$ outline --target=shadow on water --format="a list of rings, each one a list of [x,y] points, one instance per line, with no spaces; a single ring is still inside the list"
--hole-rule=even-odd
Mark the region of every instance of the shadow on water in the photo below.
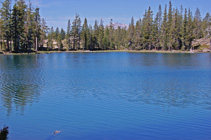
[[[172,106],[177,107],[185,107],[191,105],[198,105],[203,106],[208,109],[211,109],[211,87],[209,82],[211,78],[211,54],[141,54],[143,55],[138,54],[134,55],[134,54],[128,58],[129,67],[131,66],[138,68],[129,76],[127,76],[121,80],[121,84],[128,86],[122,86],[122,93],[118,95],[122,98],[131,102],[142,102],[148,104],[156,104]]]
[[[23,115],[25,107],[29,104],[32,104],[33,102],[38,100],[40,87],[43,84],[42,79],[40,79],[40,73],[43,72],[39,70],[39,65],[40,65],[37,61],[37,55],[28,55],[24,56],[5,56],[0,58],[0,96],[3,103],[3,105],[7,110],[8,115],[10,115],[11,114],[13,109],[16,109],[16,111],[20,111],[21,115],[22,113]]]
[[[93,59],[91,54],[80,54],[75,56],[72,61],[72,65],[79,65],[79,71],[82,68],[86,69],[85,73],[75,74],[78,76],[72,76],[71,79],[75,79],[71,91],[67,89],[71,94],[73,98],[88,98],[91,96],[97,99],[102,100],[106,97],[114,99],[119,98],[131,102],[136,102],[155,105],[165,105],[171,107],[179,107],[184,108],[193,105],[202,106],[205,108],[209,109],[211,104],[211,87],[209,82],[211,77],[210,70],[211,72],[211,59],[210,54],[144,54],[136,53],[138,54],[123,53],[118,55],[113,53],[109,54],[95,54],[94,59]],[[91,63],[93,60],[95,63]],[[71,87],[69,84],[67,87]]]
[[[63,94],[63,96],[70,97],[81,100],[92,97],[101,100],[107,97],[114,99],[119,98],[131,102],[138,102],[147,104],[164,105],[179,107],[185,107],[191,105],[202,105],[209,109],[211,104],[211,87],[209,82],[211,77],[211,54],[156,54],[122,53],[79,53],[75,54],[69,53],[60,53],[62,54],[38,55],[14,56],[8,56],[0,57],[0,96],[4,106],[10,114],[15,107],[23,113],[25,108],[27,105],[39,100],[39,94],[44,83],[48,84],[47,90],[51,96],[59,92]],[[46,67],[47,75],[42,71]],[[43,83],[43,77],[46,76],[46,81]],[[57,82],[55,86],[55,78]],[[42,56],[44,58],[38,58]]]

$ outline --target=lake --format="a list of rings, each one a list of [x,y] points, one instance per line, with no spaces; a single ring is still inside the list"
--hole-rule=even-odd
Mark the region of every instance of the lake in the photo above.
[[[211,140],[211,54],[168,54],[114,52],[112,53],[58,53],[34,55],[12,56],[0,56],[0,129],[5,125],[9,127],[9,140],[112,140],[163,140],[167,139],[176,140]],[[51,136],[57,130],[63,130],[57,135]]]

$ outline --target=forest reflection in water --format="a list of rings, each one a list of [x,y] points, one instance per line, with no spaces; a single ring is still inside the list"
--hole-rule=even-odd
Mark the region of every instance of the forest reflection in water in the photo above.
[[[59,53],[57,54],[31,55],[15,56],[0,56],[0,97],[3,107],[7,109],[8,115],[13,110],[24,114],[24,108],[39,100],[41,93],[46,94],[50,97],[53,95],[57,96],[62,95],[70,98],[70,100],[78,99],[83,101],[89,98],[93,98],[99,100],[109,99],[113,100],[118,99],[122,99],[129,102],[138,102],[146,104],[165,105],[179,107],[185,107],[191,105],[196,105],[203,106],[203,108],[211,109],[211,89],[210,82],[211,76],[210,72],[211,68],[211,58],[210,54],[151,54],[129,53]]]
[[[15,56],[1,56],[0,59],[0,97],[3,104],[2,104],[7,110],[8,116],[12,111],[16,111],[22,114],[24,113],[24,109],[26,106],[31,104],[39,100],[40,88],[43,84],[42,78],[40,77],[42,72],[40,68],[40,65],[38,61],[37,63],[37,55],[29,55],[19,56],[13,55]]]

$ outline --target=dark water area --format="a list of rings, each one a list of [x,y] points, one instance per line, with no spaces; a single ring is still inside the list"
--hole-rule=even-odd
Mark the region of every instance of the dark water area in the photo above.
[[[60,53],[36,55],[10,56],[0,56],[0,129],[5,125],[9,126],[10,133],[9,140],[79,140],[162,140],[166,139],[177,140],[211,140],[211,54],[166,54],[122,53],[118,52],[116,53]],[[62,130],[62,132],[55,136],[51,135],[57,130]]]

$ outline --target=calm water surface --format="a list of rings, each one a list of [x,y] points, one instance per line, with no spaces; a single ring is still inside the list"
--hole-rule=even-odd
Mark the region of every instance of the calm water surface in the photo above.
[[[131,53],[55,53],[53,54],[14,56],[0,56],[0,128],[7,124],[10,130],[9,140],[117,140],[163,140],[167,139],[176,140],[211,140],[211,54],[153,54]],[[54,137],[51,135],[55,130],[64,130],[59,134]]]

